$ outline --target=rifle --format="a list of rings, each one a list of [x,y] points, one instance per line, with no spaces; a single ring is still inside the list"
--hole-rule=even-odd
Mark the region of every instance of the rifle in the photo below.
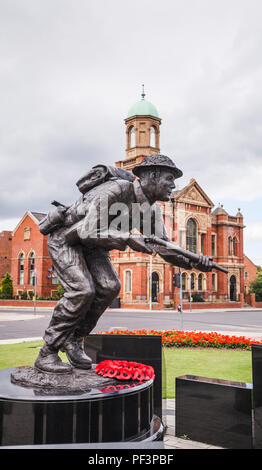
[[[145,238],[145,241],[153,251],[157,252],[156,253],[168,256],[173,255],[181,255],[187,258],[191,261],[197,264],[200,260],[200,256],[197,254],[187,250],[183,249],[173,242],[164,240],[154,236],[151,237]],[[211,269],[215,269],[227,274],[228,270],[225,268],[212,261],[212,263],[210,266]]]

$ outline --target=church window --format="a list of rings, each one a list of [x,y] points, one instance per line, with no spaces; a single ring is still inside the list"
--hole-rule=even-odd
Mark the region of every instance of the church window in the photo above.
[[[233,256],[236,256],[237,254],[237,241],[236,237],[234,237],[232,243],[232,252]]]
[[[232,246],[232,241],[231,237],[228,237],[228,256],[231,256],[232,254],[232,248],[231,244]]]
[[[201,254],[204,254],[204,246],[205,238],[205,234],[201,234]]]
[[[212,276],[212,291],[216,291],[216,274],[213,273]]]
[[[187,223],[186,236],[186,249],[192,252],[196,253],[197,251],[197,225],[194,219],[190,218]]]
[[[198,279],[198,290],[201,291],[203,290],[203,274],[201,274],[203,273],[199,274]]]
[[[131,271],[129,270],[125,272],[125,292],[127,293],[131,293],[132,287],[132,278]]]
[[[20,285],[24,284],[24,255],[22,252],[19,256],[19,269],[18,284]]]
[[[129,130],[129,146],[130,148],[135,147],[135,129],[133,125]]]
[[[184,291],[186,290],[186,286],[187,276],[185,272],[183,273],[182,274],[182,290]]]
[[[215,255],[216,257],[216,235],[212,234],[211,239],[211,250],[213,258]]]
[[[154,126],[151,126],[150,129],[150,146],[152,147],[156,147],[156,130]]]
[[[191,291],[194,291],[195,289],[195,274],[193,273],[191,273],[190,278]]]
[[[35,281],[35,254],[33,253],[30,254],[29,263],[29,283],[30,285],[34,285]]]

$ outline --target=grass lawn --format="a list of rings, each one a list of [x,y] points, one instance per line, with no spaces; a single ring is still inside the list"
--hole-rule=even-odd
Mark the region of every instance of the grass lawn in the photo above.
[[[194,375],[252,383],[251,351],[231,349],[202,348],[183,348],[163,348],[163,396],[169,398],[175,397],[175,377],[187,374]],[[0,345],[0,369],[10,368],[25,365],[33,365],[43,341],[36,341],[34,342],[27,342],[8,345]],[[66,362],[66,355],[61,353],[60,356]]]
[[[188,374],[206,377],[252,383],[252,372],[251,351],[231,349],[202,348],[182,348],[163,348],[163,396],[167,398],[171,398],[175,397],[175,377]]]

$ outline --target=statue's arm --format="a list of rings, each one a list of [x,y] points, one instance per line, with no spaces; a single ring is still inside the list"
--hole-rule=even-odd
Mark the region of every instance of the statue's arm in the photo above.
[[[161,209],[159,205],[155,204],[153,209],[154,213],[154,222],[152,228],[153,234],[166,241],[170,241],[165,225]],[[167,255],[163,254],[160,249],[159,256],[167,262],[173,265],[186,269],[192,269],[192,264],[189,259],[183,256],[174,254],[175,255]]]

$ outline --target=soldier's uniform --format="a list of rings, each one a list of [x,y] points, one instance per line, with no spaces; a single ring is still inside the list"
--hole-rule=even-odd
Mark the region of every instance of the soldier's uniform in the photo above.
[[[49,253],[52,260],[54,269],[65,293],[54,309],[53,315],[49,325],[44,334],[45,345],[38,356],[35,366],[47,371],[65,372],[70,366],[58,360],[57,351],[60,349],[65,351],[72,365],[85,368],[91,368],[91,361],[84,353],[81,346],[83,337],[89,334],[95,326],[100,316],[118,294],[121,286],[115,269],[110,260],[109,251],[113,249],[122,250],[126,249],[131,229],[135,227],[132,217],[132,208],[134,203],[150,205],[142,189],[139,181],[129,176],[125,180],[120,175],[103,182],[85,192],[85,184],[82,189],[83,194],[73,205],[65,210],[57,209],[40,222],[39,227],[43,234],[49,233],[48,244]],[[152,225],[150,229],[154,234],[155,226],[161,238],[168,239],[159,206],[155,204],[151,206]],[[115,204],[123,203],[128,215],[128,226],[125,231],[117,226],[108,232],[108,228],[116,221],[119,214],[109,209]],[[141,218],[140,218],[136,228],[141,231]],[[176,176],[179,171],[172,162],[172,168],[177,171]]]

